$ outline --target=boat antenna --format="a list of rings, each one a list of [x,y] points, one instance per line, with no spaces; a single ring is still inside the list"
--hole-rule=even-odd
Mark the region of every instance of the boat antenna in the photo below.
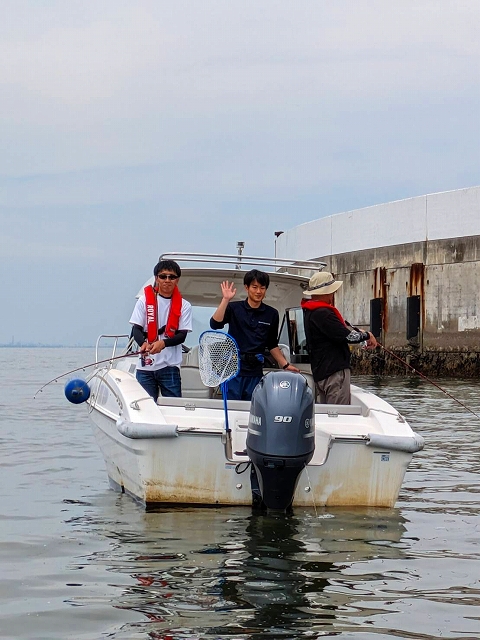
[[[237,246],[237,253],[239,257],[235,266],[235,269],[240,270],[241,268],[241,257],[243,253],[245,242],[241,241],[237,241],[236,248]]]
[[[91,367],[108,362],[127,357],[136,356],[140,354],[140,350],[135,352],[128,353],[98,361],[78,367],[67,372],[63,373],[47,382],[35,392],[33,398],[36,399],[36,396],[43,391],[43,389],[52,383],[57,382],[61,378],[71,374],[78,371],[84,370]]]
[[[412,371],[423,379],[431,384],[441,391],[447,396],[476,417],[480,420],[480,415],[475,412],[459,400],[444,389],[439,385],[434,382],[396,354],[378,342],[377,341],[377,345],[383,349],[386,353],[398,360]]]

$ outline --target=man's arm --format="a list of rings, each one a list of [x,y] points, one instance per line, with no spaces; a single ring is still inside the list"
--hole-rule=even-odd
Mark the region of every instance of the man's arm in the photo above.
[[[358,344],[370,338],[367,332],[360,331],[341,321],[333,311],[329,309],[318,309],[311,317],[310,321],[312,330],[324,335],[332,341],[340,343],[346,341],[352,344]]]
[[[176,346],[185,342],[188,332],[187,330],[177,330],[174,336],[170,338],[164,338],[163,340],[165,347],[169,347]]]
[[[351,330],[347,337],[347,341],[351,344],[358,344],[366,341],[366,348],[374,348],[378,345],[376,339],[372,333],[367,331],[362,331],[356,327],[352,326],[347,320],[345,323],[348,329],[352,329]]]
[[[226,324],[225,317],[226,311],[229,303],[234,297],[236,293],[236,289],[233,282],[225,281],[221,283],[222,299],[219,305],[210,320],[210,327],[213,329],[220,329]]]
[[[278,346],[268,350],[277,363],[280,369],[286,370],[294,372],[300,373],[300,370],[286,360],[280,348]]]
[[[181,344],[185,341],[188,331],[184,330],[177,330],[175,336],[171,338],[167,338],[159,339],[150,344],[147,344],[146,350],[153,355],[161,352],[163,349]]]
[[[136,342],[139,346],[141,351],[145,351],[146,345],[145,347],[142,345],[146,344],[147,339],[146,334],[141,326],[137,324],[133,324],[132,331],[132,335]]]

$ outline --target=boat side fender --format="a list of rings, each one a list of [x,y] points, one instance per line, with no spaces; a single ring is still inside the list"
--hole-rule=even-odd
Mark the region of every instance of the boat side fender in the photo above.
[[[120,419],[116,422],[119,433],[128,438],[135,439],[158,438],[163,438],[178,437],[178,425],[169,424],[134,423]]]
[[[369,446],[381,449],[399,451],[410,453],[418,452],[424,448],[424,438],[415,432],[413,437],[389,436],[369,433],[366,445]]]

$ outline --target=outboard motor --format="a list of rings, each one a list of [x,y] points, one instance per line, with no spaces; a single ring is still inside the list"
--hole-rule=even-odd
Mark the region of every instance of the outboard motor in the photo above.
[[[268,509],[284,511],[291,506],[300,473],[313,457],[315,445],[314,400],[313,394],[305,378],[300,374],[290,372],[274,371],[265,375],[256,387],[252,396],[246,445],[248,455],[252,462],[257,476],[260,493],[264,504]]]

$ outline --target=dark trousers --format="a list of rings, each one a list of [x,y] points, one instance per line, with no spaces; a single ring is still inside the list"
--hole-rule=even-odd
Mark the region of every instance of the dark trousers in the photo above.
[[[138,381],[147,392],[156,402],[160,394],[165,397],[181,397],[181,380],[179,367],[174,366],[170,366],[152,371],[140,370],[136,370],[136,377]]]
[[[248,376],[237,376],[228,382],[228,400],[251,400],[253,391],[260,380],[262,376],[246,377]]]

